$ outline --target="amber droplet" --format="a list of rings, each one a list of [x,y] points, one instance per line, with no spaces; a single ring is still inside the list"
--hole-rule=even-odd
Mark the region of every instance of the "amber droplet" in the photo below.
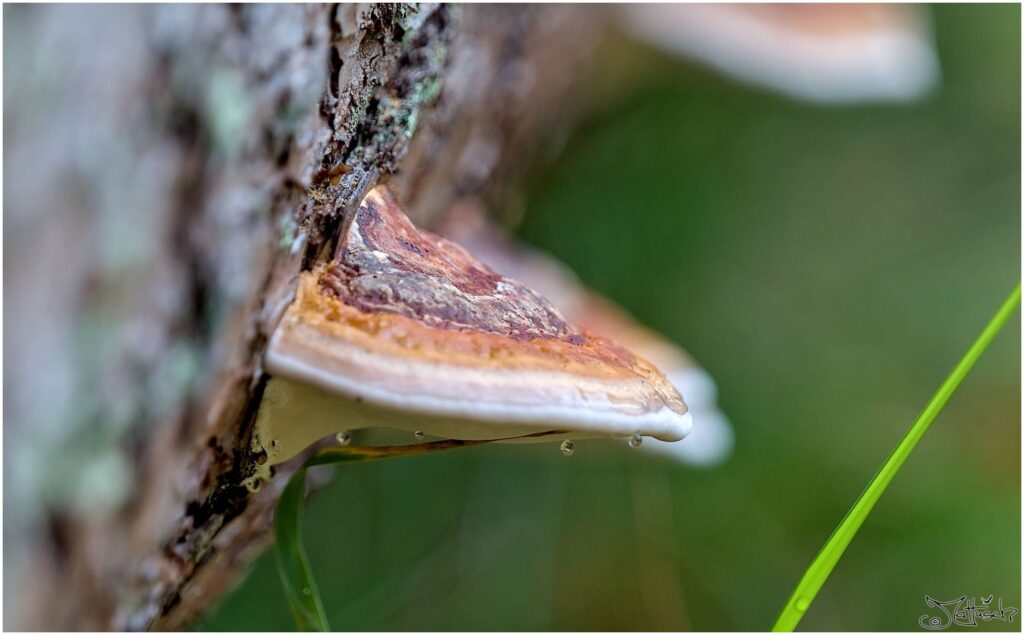
[[[342,162],[330,167],[329,174],[329,181],[332,186],[335,186],[339,183],[342,176],[352,171],[351,167]]]

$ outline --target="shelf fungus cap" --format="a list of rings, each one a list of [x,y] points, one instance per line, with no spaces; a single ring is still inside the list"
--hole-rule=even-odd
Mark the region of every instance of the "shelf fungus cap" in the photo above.
[[[912,100],[921,97],[938,84],[940,70],[927,12],[916,6],[889,4],[698,4],[631,5],[621,11],[622,22],[632,34],[667,51],[701,61],[737,79],[803,99],[826,103],[845,103]]]
[[[266,368],[272,376],[257,423],[257,442],[270,453],[270,464],[286,460],[319,438],[340,430],[364,427],[402,428],[453,439],[506,439],[532,434],[531,440],[566,438],[648,436],[671,442],[682,439],[691,429],[690,415],[680,395],[656,367],[611,341],[570,324],[547,300],[520,283],[497,274],[453,242],[415,228],[388,187],[379,185],[366,196],[346,229],[334,260],[301,275],[296,297],[273,334],[266,357]],[[289,409],[288,418],[275,417],[274,410]]]

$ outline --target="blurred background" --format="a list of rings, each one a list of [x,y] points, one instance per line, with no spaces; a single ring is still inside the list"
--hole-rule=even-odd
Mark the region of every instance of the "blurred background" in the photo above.
[[[304,533],[331,623],[338,630],[762,630],[769,627],[793,586],[839,520],[1017,280],[1020,268],[1020,7],[943,5],[931,10],[942,81],[927,97],[913,102],[825,107],[744,86],[666,53],[621,42],[607,60],[607,94],[551,161],[533,170],[526,196],[499,214],[524,240],[566,262],[585,282],[688,350],[713,375],[736,438],[733,454],[716,468],[700,469],[616,443],[581,442],[570,459],[553,447],[492,447],[346,467],[309,500]],[[1020,608],[1020,323],[1018,314],[969,377],[876,508],[802,623],[802,629],[916,630],[925,597],[994,596]],[[205,630],[287,630],[293,626],[270,554],[265,554],[247,577],[199,627]],[[1019,630],[1019,623],[990,622],[980,628]]]

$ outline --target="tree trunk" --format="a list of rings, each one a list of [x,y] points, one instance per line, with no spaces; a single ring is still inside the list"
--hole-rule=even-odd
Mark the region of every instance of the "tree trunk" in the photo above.
[[[255,494],[240,484],[255,466],[248,442],[265,381],[260,365],[265,343],[293,293],[298,273],[327,257],[344,220],[371,186],[390,178],[418,222],[427,226],[462,196],[505,199],[522,171],[574,114],[601,25],[594,11],[571,6],[323,5],[121,6],[17,6],[5,11],[7,204],[5,406],[6,627],[36,629],[181,629],[203,612],[271,539],[272,508],[289,475],[284,469]]]

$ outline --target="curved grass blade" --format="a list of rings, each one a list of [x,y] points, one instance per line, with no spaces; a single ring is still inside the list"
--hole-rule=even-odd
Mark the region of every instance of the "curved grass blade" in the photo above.
[[[275,533],[275,548],[278,570],[297,627],[304,631],[330,631],[319,590],[312,573],[308,557],[301,541],[302,504],[305,492],[306,467],[366,461],[405,456],[411,456],[505,440],[558,434],[558,431],[548,431],[503,439],[473,440],[444,440],[417,444],[388,446],[332,446],[321,450],[312,456],[294,475],[282,493],[277,505],[274,521]]]
[[[1020,304],[1021,288],[1019,283],[942,385],[889,457],[848,512],[812,563],[788,600],[772,628],[773,631],[793,631],[798,624],[866,518],[880,497],[924,434],[977,361]]]
[[[330,631],[329,626],[317,586],[312,574],[308,558],[301,539],[301,522],[307,470],[303,467],[298,470],[285,488],[278,502],[274,520],[275,536],[275,551],[278,569],[297,628],[304,631]]]

